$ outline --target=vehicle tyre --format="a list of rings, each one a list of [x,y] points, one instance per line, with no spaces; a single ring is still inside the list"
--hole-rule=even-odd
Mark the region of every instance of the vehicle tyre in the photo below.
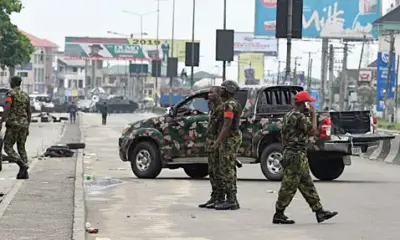
[[[341,157],[336,157],[334,158],[313,158],[309,159],[309,161],[310,169],[313,175],[318,179],[324,181],[331,181],[337,179],[343,173],[345,165],[344,166],[343,158]]]
[[[139,178],[145,178],[152,179],[157,177],[160,173],[162,169],[162,165],[160,153],[157,146],[151,142],[145,141],[143,142],[139,142],[132,151],[130,160],[131,164],[131,168],[135,176]]]
[[[208,169],[208,164],[194,164],[192,165],[184,166],[184,172],[190,177],[194,179],[201,179],[205,177],[209,174]]]
[[[260,165],[262,172],[267,179],[273,181],[281,181],[283,177],[283,168],[280,162],[281,162],[283,156],[282,149],[282,145],[279,143],[272,143],[274,144],[267,145],[262,152],[260,159]]]
[[[67,143],[66,146],[70,149],[74,149],[72,150],[79,149],[84,149],[86,145],[84,144],[86,143]]]

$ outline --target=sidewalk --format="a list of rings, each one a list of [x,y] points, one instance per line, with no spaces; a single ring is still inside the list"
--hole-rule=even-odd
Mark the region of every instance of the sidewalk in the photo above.
[[[0,221],[0,229],[1,239],[8,240],[21,240],[25,239],[34,240],[72,240],[72,235],[74,204],[74,195],[75,169],[77,154],[70,158],[48,158],[45,160],[38,160],[33,163],[34,166],[30,173],[30,179],[25,181],[18,181],[16,185],[21,182],[19,190],[12,189],[0,205],[0,217],[2,213],[1,210],[3,204],[9,204]],[[66,130],[60,142],[63,143],[80,141],[80,134],[79,123],[75,124],[66,124]],[[13,198],[13,190],[17,192]]]

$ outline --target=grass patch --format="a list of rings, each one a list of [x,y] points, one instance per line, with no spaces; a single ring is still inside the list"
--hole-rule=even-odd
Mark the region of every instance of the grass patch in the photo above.
[[[399,130],[400,132],[400,123],[394,123],[386,121],[381,119],[377,119],[377,126],[378,128],[382,128],[390,130]]]

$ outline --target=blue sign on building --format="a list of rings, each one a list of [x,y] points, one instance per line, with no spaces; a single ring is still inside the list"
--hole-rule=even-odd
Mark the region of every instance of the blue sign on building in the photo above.
[[[319,94],[319,90],[315,89],[311,89],[307,92],[309,92],[310,96],[316,99],[315,103],[313,103],[315,107],[316,110],[319,110],[320,106],[319,104],[320,100]]]
[[[304,0],[303,5],[303,37],[328,38],[333,38],[362,39],[365,34],[367,38],[377,38],[377,34],[373,29],[372,23],[380,17],[381,7],[381,0]],[[254,32],[255,36],[275,36],[276,20],[276,8],[278,0],[256,0],[255,23],[255,28]]]
[[[388,66],[389,54],[384,52],[378,52],[377,65],[377,74],[376,97],[376,111],[380,111],[379,112],[383,111],[384,107],[384,99],[386,90],[386,86],[388,73]],[[391,67],[390,88],[388,96],[389,99],[394,99],[395,95],[395,82],[396,76],[395,72],[396,68],[396,59],[395,55],[392,55]]]

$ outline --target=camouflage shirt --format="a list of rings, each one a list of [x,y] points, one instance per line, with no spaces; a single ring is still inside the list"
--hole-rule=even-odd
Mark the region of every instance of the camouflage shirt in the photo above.
[[[222,109],[222,104],[214,106],[215,105],[210,104],[209,118],[208,125],[206,132],[206,137],[207,135],[205,149],[208,151],[215,141],[218,136],[218,116],[223,113],[221,113]]]
[[[240,104],[234,99],[233,98],[225,101],[221,107],[223,111],[222,110],[219,114],[218,121],[218,132],[220,132],[222,128],[224,122],[224,118],[229,117],[227,118],[232,118],[232,123],[228,137],[237,137],[241,136],[241,133],[239,127],[240,122],[240,118],[242,114],[242,108]]]
[[[7,92],[6,97],[6,102],[11,104],[10,107],[10,114],[8,119],[6,123],[7,126],[14,126],[27,127],[29,126],[28,115],[27,109],[30,107],[30,100],[28,94],[27,94],[20,89],[20,87],[15,87],[17,88],[13,88]]]
[[[309,119],[302,113],[294,109],[289,112],[283,117],[282,136],[282,140],[283,148],[286,150],[300,151],[303,152],[307,151],[307,147],[309,140],[309,132],[312,128],[312,125]]]

